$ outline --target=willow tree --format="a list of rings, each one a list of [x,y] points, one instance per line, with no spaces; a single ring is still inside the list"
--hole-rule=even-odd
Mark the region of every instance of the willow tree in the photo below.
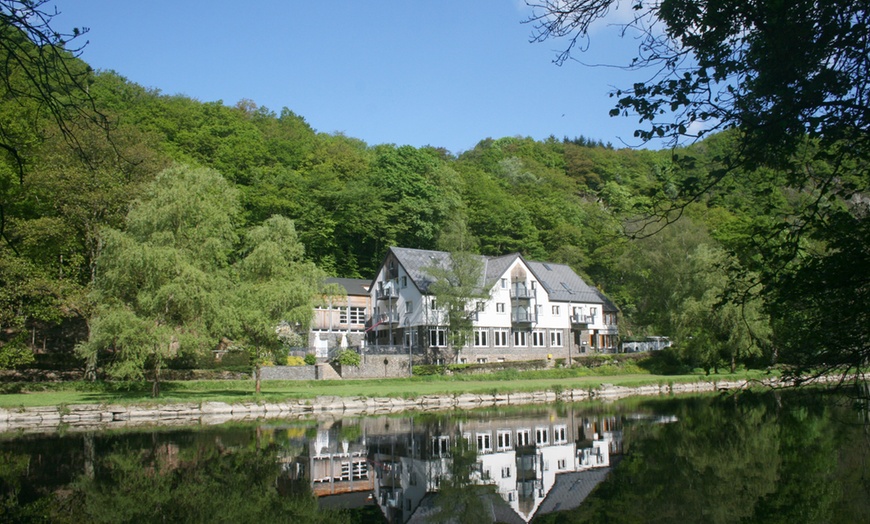
[[[101,355],[107,357],[106,370],[111,377],[142,380],[149,373],[153,382],[152,395],[159,395],[160,372],[168,360],[183,353],[193,354],[202,353],[213,346],[230,324],[232,309],[227,298],[231,283],[231,258],[237,246],[236,224],[240,210],[237,191],[216,171],[201,168],[175,167],[163,171],[147,189],[143,198],[133,206],[127,216],[124,231],[108,228],[103,234],[103,249],[98,259],[94,293],[98,308],[90,320],[90,337],[76,349],[93,371]]]
[[[323,274],[314,264],[304,259],[304,247],[299,241],[293,221],[285,217],[275,215],[247,232],[245,237],[241,259],[234,265],[235,282],[231,291],[232,321],[236,340],[244,346],[251,356],[255,371],[255,391],[260,394],[260,370],[268,354],[281,344],[277,329],[280,323],[308,330],[313,313],[314,301],[322,288]]]

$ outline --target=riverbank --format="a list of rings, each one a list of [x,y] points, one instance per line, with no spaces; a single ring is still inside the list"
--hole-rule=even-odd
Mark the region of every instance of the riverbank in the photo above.
[[[614,400],[632,396],[657,396],[745,389],[752,387],[774,387],[781,384],[775,377],[767,379],[713,380],[625,386],[603,383],[595,387],[511,393],[464,393],[449,395],[424,395],[412,397],[387,397],[322,395],[307,399],[234,403],[213,401],[142,404],[82,404],[12,408],[0,408],[0,433],[47,433],[63,431],[99,431],[111,429],[150,426],[214,425],[232,421],[245,421],[315,417],[369,416],[414,411],[436,411],[557,402],[577,402],[591,400]]]

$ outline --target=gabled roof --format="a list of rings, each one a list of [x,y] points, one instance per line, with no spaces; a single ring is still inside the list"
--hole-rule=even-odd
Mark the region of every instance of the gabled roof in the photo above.
[[[548,294],[550,300],[557,301],[587,303],[602,303],[605,311],[617,311],[616,306],[599,290],[589,285],[567,265],[547,262],[527,261],[518,253],[494,257],[478,256],[484,263],[484,284],[486,289],[490,289],[518,258],[522,260]],[[391,247],[390,251],[420,291],[425,294],[434,280],[427,270],[433,266],[448,267],[451,262],[450,253],[441,251]],[[389,252],[384,261],[389,257]]]
[[[597,290],[588,285],[568,265],[545,262],[527,261],[527,265],[547,292],[551,301],[557,301],[591,303],[598,303],[603,302]]]
[[[428,268],[435,266],[448,267],[450,264],[450,255],[448,252],[405,248],[391,247],[390,249],[405,271],[421,292],[426,293],[429,287],[435,281],[427,271]]]
[[[544,500],[536,511],[536,515],[543,515],[558,511],[566,511],[578,508],[597,485],[606,479],[613,467],[607,467],[575,472],[557,473],[555,482]]]
[[[371,281],[367,279],[360,279],[342,278],[330,277],[323,280],[327,284],[338,284],[344,288],[349,296],[366,296],[370,293],[368,291]]]
[[[491,288],[502,275],[504,275],[508,268],[517,258],[521,258],[518,253],[511,254],[498,257],[488,257],[486,262],[485,281],[487,288]]]

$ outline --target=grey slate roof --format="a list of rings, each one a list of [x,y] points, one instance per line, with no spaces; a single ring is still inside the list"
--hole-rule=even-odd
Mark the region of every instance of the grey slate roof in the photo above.
[[[486,262],[485,281],[488,288],[490,288],[495,284],[497,279],[503,275],[507,269],[516,259],[521,256],[517,253],[497,257],[489,257]]]
[[[528,266],[548,293],[551,301],[581,302],[588,303],[597,303],[602,302],[597,290],[587,285],[568,265],[545,262],[527,261]]]
[[[526,524],[525,520],[520,517],[500,496],[489,492],[481,497],[481,502],[489,518],[478,524],[494,523],[515,524]],[[408,520],[406,524],[418,524],[427,523],[439,517],[448,523],[460,522],[456,517],[448,518],[440,515],[441,509],[438,505],[438,501],[442,494],[429,492],[424,496],[419,505]]]
[[[611,471],[612,467],[594,469],[577,472],[562,473],[557,475],[555,483],[537,510],[536,515],[542,515],[554,512],[571,510],[579,507],[597,485],[603,481]]]
[[[590,286],[567,265],[547,262],[528,261],[523,260],[547,292],[551,301],[594,303],[603,303],[605,311],[617,311],[616,306],[600,291]],[[434,281],[426,269],[435,266],[448,267],[450,263],[450,253],[442,251],[390,247],[391,251],[414,283],[423,293],[427,293],[429,286]],[[485,265],[485,286],[490,289],[517,258],[522,258],[519,253],[495,257],[480,257]]]
[[[371,281],[367,279],[362,279],[340,278],[331,277],[324,280],[326,284],[334,283],[343,286],[348,295],[353,295],[364,296],[369,295],[368,288],[371,283]]]
[[[398,261],[415,284],[423,293],[427,292],[429,285],[434,282],[433,278],[428,274],[427,269],[434,266],[448,267],[450,264],[450,254],[442,251],[427,250],[392,247],[391,250],[396,257]]]

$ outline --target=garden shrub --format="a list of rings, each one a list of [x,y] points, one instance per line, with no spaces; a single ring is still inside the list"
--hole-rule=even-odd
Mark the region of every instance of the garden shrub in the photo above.
[[[412,367],[412,374],[415,376],[428,376],[445,375],[447,371],[447,366],[441,365],[418,365]]]
[[[345,349],[339,352],[333,360],[342,366],[351,366],[358,367],[361,363],[361,357],[356,351]]]
[[[300,366],[307,365],[305,361],[302,357],[296,356],[290,356],[286,357],[286,366]]]

